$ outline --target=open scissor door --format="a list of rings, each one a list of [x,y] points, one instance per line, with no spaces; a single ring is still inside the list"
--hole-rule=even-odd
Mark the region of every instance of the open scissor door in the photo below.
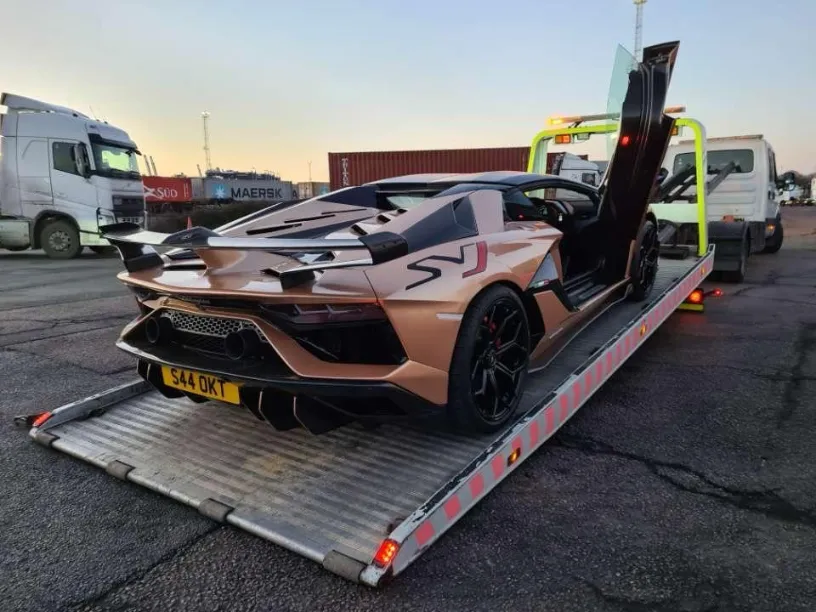
[[[604,229],[606,260],[605,270],[611,283],[625,276],[631,243],[636,238],[649,206],[649,198],[672,135],[674,119],[664,113],[666,100],[679,42],[669,42],[644,48],[642,61],[638,62],[622,46],[618,49],[609,92],[607,112],[620,114],[618,132],[609,136],[610,161],[601,184],[602,196],[600,211],[600,223]]]

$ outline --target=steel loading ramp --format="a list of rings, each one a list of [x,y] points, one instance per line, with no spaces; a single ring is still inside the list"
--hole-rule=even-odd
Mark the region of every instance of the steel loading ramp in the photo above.
[[[499,435],[469,438],[390,424],[368,431],[356,423],[316,437],[301,429],[279,433],[236,406],[166,399],[141,380],[59,408],[30,432],[35,441],[103,468],[110,473],[197,508],[202,514],[245,530],[309,558],[347,579],[373,586],[403,570],[563,424],[709,274],[713,260],[713,247],[704,258],[662,261],[650,302],[623,302],[611,308],[580,334],[546,369],[530,376],[517,422]]]

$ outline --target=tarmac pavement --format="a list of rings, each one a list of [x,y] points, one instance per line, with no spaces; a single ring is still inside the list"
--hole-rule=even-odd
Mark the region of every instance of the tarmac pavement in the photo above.
[[[191,509],[35,443],[10,423],[14,415],[52,408],[135,378],[132,360],[112,345],[120,329],[135,313],[135,303],[114,277],[121,268],[120,260],[89,255],[69,262],[50,261],[38,253],[0,253],[0,481],[0,609],[6,611],[101,610],[214,611],[417,610],[690,611],[813,611],[816,598],[816,309],[816,208],[785,209],[786,243],[779,254],[758,256],[750,263],[747,283],[738,286],[722,284],[726,296],[710,302],[704,314],[677,312],[554,438],[390,585],[378,591],[344,582],[315,564],[235,528],[214,524]]]

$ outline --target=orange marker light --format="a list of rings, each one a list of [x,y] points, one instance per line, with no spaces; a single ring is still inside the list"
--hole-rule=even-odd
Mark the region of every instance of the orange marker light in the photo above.
[[[33,421],[32,426],[36,428],[42,425],[52,416],[52,412],[45,412],[41,414]]]
[[[688,296],[687,301],[693,304],[702,304],[704,295],[702,289],[696,289]]]
[[[640,335],[640,336],[644,336],[647,331],[648,328],[645,322],[641,326],[639,331]]]
[[[521,448],[516,448],[518,449],[513,450],[509,456],[507,462],[508,466],[510,466],[514,464],[520,457],[521,453]]]
[[[373,560],[374,564],[380,567],[385,567],[391,563],[399,550],[399,544],[393,540],[387,539],[382,542]]]
[[[570,144],[572,141],[572,136],[569,134],[558,134],[555,138],[555,143],[558,144]]]

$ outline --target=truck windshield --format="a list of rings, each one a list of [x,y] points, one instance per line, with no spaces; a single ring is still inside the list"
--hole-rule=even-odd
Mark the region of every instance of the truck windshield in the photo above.
[[[710,150],[707,152],[708,170],[708,174],[714,174],[733,161],[738,165],[733,173],[752,173],[754,166],[754,155],[752,150],[748,149],[737,149],[733,150]],[[695,165],[694,152],[678,154],[675,158],[673,173],[676,174],[688,167]]]
[[[139,179],[141,175],[139,169],[136,158],[136,152],[132,149],[104,143],[93,142],[92,147],[97,174],[117,178],[128,178]]]

